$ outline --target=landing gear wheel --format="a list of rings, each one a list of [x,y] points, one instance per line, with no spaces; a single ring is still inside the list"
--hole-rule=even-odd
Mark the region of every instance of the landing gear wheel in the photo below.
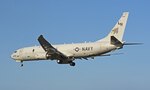
[[[21,66],[19,67],[23,67],[23,61],[21,61]]]
[[[23,67],[23,64],[21,64],[21,67]]]
[[[71,61],[70,66],[75,66],[75,64],[76,63],[72,62]]]

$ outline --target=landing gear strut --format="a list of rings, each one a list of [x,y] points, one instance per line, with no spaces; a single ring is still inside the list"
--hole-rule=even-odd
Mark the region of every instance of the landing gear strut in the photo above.
[[[71,61],[70,66],[75,66],[75,64],[76,63],[72,62]]]

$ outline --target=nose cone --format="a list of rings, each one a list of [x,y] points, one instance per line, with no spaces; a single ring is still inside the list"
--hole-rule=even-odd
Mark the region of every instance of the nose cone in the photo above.
[[[14,54],[11,54],[11,58],[14,59]]]
[[[16,55],[13,54],[15,53],[11,54],[11,58],[15,60],[16,60]]]

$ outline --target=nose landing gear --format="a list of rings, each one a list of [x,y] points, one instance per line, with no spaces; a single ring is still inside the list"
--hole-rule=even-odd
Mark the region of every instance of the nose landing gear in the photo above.
[[[21,66],[19,67],[23,67],[23,61],[21,61]]]

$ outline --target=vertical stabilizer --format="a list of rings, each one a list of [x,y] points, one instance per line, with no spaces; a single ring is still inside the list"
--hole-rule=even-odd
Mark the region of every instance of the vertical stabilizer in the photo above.
[[[108,42],[109,41],[110,43],[111,37],[112,36],[113,36],[121,42],[122,42],[123,37],[125,28],[126,26],[127,21],[129,13],[130,12],[124,12],[120,19],[119,20],[116,24],[108,35],[109,36],[107,36],[103,39],[98,41],[107,41]]]

